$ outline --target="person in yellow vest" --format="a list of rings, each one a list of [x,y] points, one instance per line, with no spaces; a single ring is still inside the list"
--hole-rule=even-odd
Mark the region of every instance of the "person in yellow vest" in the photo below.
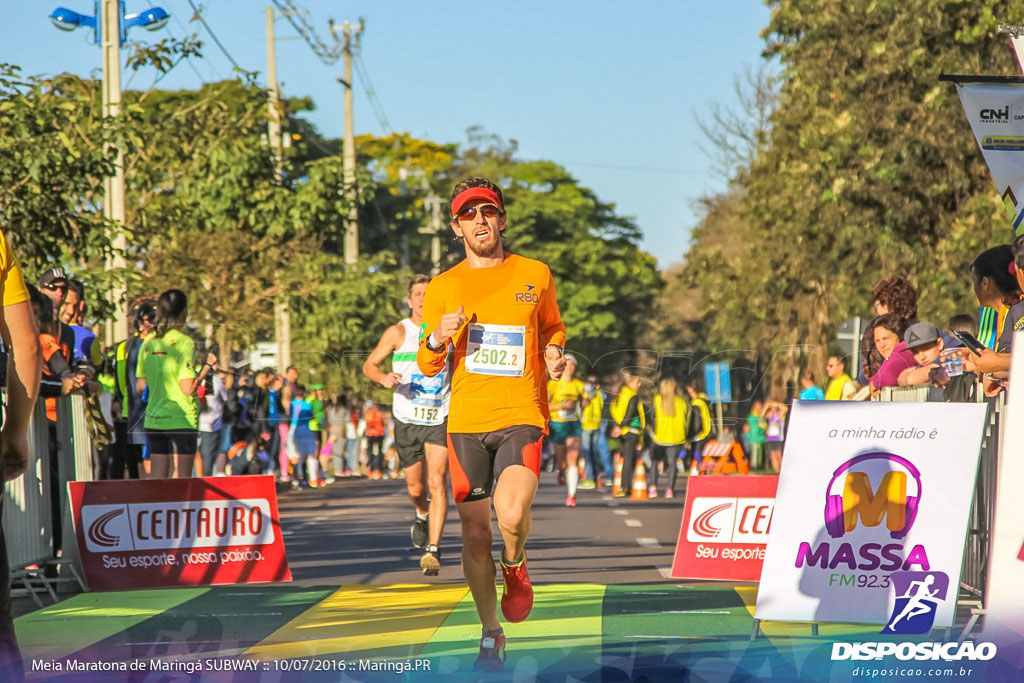
[[[156,300],[148,297],[136,302],[129,315],[136,333],[114,347],[115,404],[121,407],[115,416],[115,440],[110,452],[107,472],[109,479],[124,479],[126,470],[129,478],[139,480],[144,460],[148,455],[144,452],[147,441],[144,426],[146,404],[136,385],[136,374],[139,351],[146,337],[153,331],[156,312]],[[149,466],[149,461],[145,459],[145,466]]]
[[[677,462],[678,456],[685,442],[688,407],[686,402],[677,392],[677,384],[675,378],[667,377],[660,381],[658,394],[653,398],[654,416],[653,425],[648,426],[648,430],[652,435],[652,482],[649,488],[649,498],[656,498],[659,475],[658,463],[662,462],[669,482],[665,492],[665,498],[673,498],[677,474]]]
[[[646,419],[643,406],[639,395],[640,377],[623,369],[621,373],[623,377],[623,384],[610,411],[614,426],[611,433],[612,438],[620,438],[620,449],[623,459],[622,486],[616,497],[627,497],[631,494],[633,474],[641,443],[641,437],[646,426]]]
[[[826,366],[826,372],[829,379],[825,393],[825,400],[849,400],[857,390],[857,385],[853,380],[845,371],[845,362],[840,356],[834,355],[829,357]]]
[[[549,426],[551,440],[555,447],[556,466],[564,470],[568,496],[566,500],[566,507],[576,507],[575,497],[579,482],[578,461],[582,437],[581,418],[581,410],[584,399],[584,383],[573,376],[577,365],[575,357],[566,353],[564,370],[559,380],[549,379],[547,385],[549,400],[550,417]]]
[[[704,391],[703,379],[695,378],[686,385],[686,391],[690,398],[690,409],[687,422],[687,431],[686,438],[688,445],[686,468],[689,472],[693,466],[701,461],[701,452],[703,445],[714,435],[714,424],[712,419],[707,395]]]
[[[580,483],[580,488],[600,488],[613,477],[613,467],[607,439],[607,420],[602,419],[606,408],[605,394],[596,375],[589,375],[584,385],[584,405],[581,422],[582,432],[581,453],[584,459],[587,475],[584,482]]]

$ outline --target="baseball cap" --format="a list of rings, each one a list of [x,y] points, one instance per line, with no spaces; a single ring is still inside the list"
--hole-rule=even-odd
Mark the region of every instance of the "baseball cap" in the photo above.
[[[64,270],[60,267],[53,267],[55,268],[50,268],[43,272],[39,280],[39,284],[41,287],[45,287],[62,280],[66,283],[68,278]]]
[[[929,344],[934,343],[941,337],[938,328],[933,323],[927,322],[919,322],[910,326],[906,331],[904,336],[904,340],[908,349]]]

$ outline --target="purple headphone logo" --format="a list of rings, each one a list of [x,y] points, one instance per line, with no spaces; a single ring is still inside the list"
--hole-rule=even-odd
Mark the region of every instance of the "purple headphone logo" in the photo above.
[[[825,522],[826,530],[832,538],[839,538],[852,529],[847,529],[846,520],[847,509],[853,513],[853,525],[858,513],[867,526],[876,526],[888,513],[888,525],[893,539],[903,539],[915,521],[922,490],[920,474],[916,467],[906,458],[885,452],[873,452],[856,456],[836,469],[827,489],[825,511]],[[853,467],[868,460],[887,460],[899,466],[909,474],[910,478],[904,476],[894,480],[893,475],[904,473],[895,471],[887,472],[875,493],[865,473],[852,473],[844,477]],[[861,475],[851,483],[855,498],[847,506],[844,502],[848,477]],[[896,482],[903,482],[902,490],[894,497],[888,492]],[[878,502],[878,497],[883,497],[884,501]],[[894,529],[894,513],[897,518]]]

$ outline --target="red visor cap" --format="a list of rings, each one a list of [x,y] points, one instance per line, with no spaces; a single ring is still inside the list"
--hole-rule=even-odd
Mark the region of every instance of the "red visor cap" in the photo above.
[[[472,187],[460,193],[454,200],[451,205],[451,214],[454,219],[466,203],[475,199],[485,199],[495,204],[503,209],[503,205],[497,193],[484,187]]]

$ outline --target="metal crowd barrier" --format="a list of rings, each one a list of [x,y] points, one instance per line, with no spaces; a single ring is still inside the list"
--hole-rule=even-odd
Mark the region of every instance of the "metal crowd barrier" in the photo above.
[[[987,577],[987,565],[994,513],[994,503],[1001,432],[1005,430],[1002,418],[1005,406],[1005,392],[993,399],[988,399],[979,391],[979,402],[988,402],[989,408],[982,444],[974,497],[969,520],[969,527],[960,582],[961,593],[983,602]],[[940,390],[937,395],[929,386],[898,387],[883,389],[879,397],[882,401],[909,402],[942,401]]]
[[[93,449],[88,425],[84,396],[72,395],[57,399],[56,458],[51,457],[51,426],[47,418],[44,400],[38,401],[29,428],[30,465],[25,475],[5,484],[3,521],[13,593],[30,595],[42,608],[38,593],[46,591],[56,603],[58,597],[55,589],[61,582],[75,582],[85,591],[85,585],[74,565],[77,561],[77,546],[71,526],[66,485],[68,481],[88,481],[93,479]]]
[[[48,484],[51,475],[47,451],[49,438],[44,404],[38,402],[29,429],[29,448],[32,455],[26,475],[5,483],[3,519],[10,569],[19,569],[32,564],[42,564],[52,556],[52,522]]]

